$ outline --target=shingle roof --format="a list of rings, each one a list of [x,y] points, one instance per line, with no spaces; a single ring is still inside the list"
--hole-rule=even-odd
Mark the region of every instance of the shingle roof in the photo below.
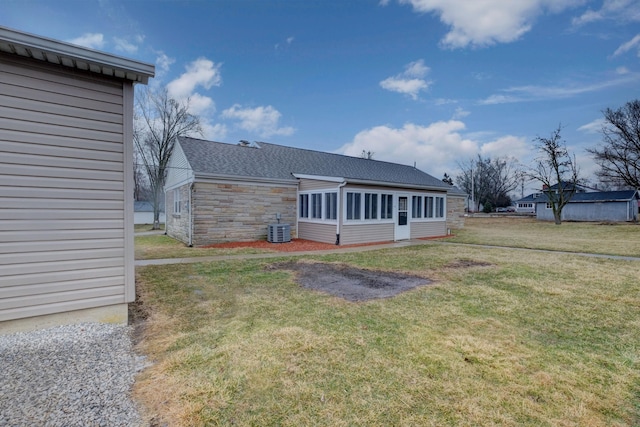
[[[623,201],[627,201],[637,197],[637,190],[624,190],[620,191],[594,192],[575,193],[569,203],[592,202],[604,202]],[[546,203],[548,199],[545,193],[534,193],[516,201],[519,202],[527,202]]]
[[[195,174],[202,175],[232,176],[295,181],[294,174],[344,178],[348,181],[360,181],[377,182],[426,187],[449,190],[453,187],[436,178],[411,166],[342,155],[259,142],[254,146],[244,146],[183,137],[179,137],[178,141]]]

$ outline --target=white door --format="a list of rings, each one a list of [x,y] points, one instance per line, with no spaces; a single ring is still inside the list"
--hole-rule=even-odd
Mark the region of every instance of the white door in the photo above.
[[[408,210],[409,210],[408,196],[399,196],[398,198],[395,227],[395,240],[406,240],[410,238],[410,231],[409,214]]]

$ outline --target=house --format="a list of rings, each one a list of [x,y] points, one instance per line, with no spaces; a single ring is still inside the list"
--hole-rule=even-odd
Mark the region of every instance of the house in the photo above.
[[[146,201],[134,201],[134,224],[153,224],[153,213],[154,211],[152,202]],[[160,207],[159,221],[161,224],[165,223],[165,214],[162,210],[165,204],[161,204]]]
[[[0,207],[0,333],[89,320],[127,322],[127,303],[135,299],[133,243],[133,147],[132,143],[134,82],[145,84],[154,74],[154,66],[136,61],[7,28],[0,26]]]
[[[562,209],[562,221],[609,221],[613,222],[632,221],[638,221],[638,203],[640,196],[638,190],[625,190],[623,191],[609,191],[605,192],[591,191],[584,191],[575,193],[567,205]],[[548,198],[545,193],[535,193],[517,201],[518,205],[528,203],[532,203],[535,207],[536,219],[554,221],[552,208]]]
[[[265,239],[269,225],[278,221],[291,227],[290,235],[298,238],[340,245],[411,239],[446,235],[449,229],[462,227],[467,194],[411,166],[277,145],[263,142],[231,144],[182,137],[177,139],[171,160],[166,185],[166,228],[167,234],[190,245],[200,246],[225,241],[245,241]]]

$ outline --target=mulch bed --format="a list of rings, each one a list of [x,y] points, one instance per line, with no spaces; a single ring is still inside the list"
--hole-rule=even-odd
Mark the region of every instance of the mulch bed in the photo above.
[[[271,243],[265,240],[244,242],[227,242],[203,246],[203,248],[224,248],[228,249],[235,248],[250,248],[270,250],[281,252],[293,252],[316,251],[329,250],[343,248],[367,246],[384,244],[389,242],[382,242],[337,246],[338,245],[317,242],[301,239],[292,239],[291,242],[281,243]]]

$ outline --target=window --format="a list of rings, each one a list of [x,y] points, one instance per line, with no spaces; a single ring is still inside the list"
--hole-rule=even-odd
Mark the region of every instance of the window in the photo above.
[[[422,196],[412,196],[412,218],[421,218],[422,216]]]
[[[321,193],[311,194],[311,218],[318,219],[322,219],[322,195]]]
[[[442,197],[435,197],[436,206],[435,212],[435,216],[438,218],[443,218],[444,216],[444,198]]]
[[[365,214],[364,219],[377,219],[378,213],[378,194],[369,193],[365,193]]]
[[[309,216],[309,195],[307,194],[301,194],[299,197],[299,217],[302,218],[308,218]]]
[[[425,199],[425,218],[433,218],[434,216],[434,197],[430,196],[426,196]]]
[[[393,195],[389,194],[381,194],[381,219],[393,219]]]
[[[553,206],[551,202],[547,202],[546,205],[546,209],[552,209],[553,207]]]
[[[330,220],[337,220],[337,193],[325,193],[325,219]]]
[[[173,213],[177,215],[181,214],[181,200],[180,196],[181,196],[179,188],[173,190],[174,200],[174,206]]]
[[[361,205],[361,194],[359,193],[347,192],[347,207],[346,205],[347,220],[361,220],[361,211],[360,213]]]

